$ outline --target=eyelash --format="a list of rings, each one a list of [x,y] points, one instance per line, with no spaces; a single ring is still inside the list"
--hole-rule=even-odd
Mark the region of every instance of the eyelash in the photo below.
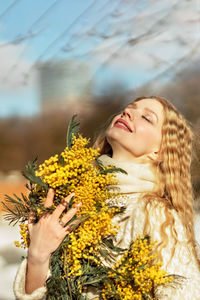
[[[150,123],[152,123],[152,121],[145,116],[143,114],[142,117],[143,118]]]

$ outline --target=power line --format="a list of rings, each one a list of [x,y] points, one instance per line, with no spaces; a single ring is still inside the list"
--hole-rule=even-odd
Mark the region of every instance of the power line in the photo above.
[[[180,4],[177,1],[166,14],[166,15],[161,18],[157,21],[144,33],[139,36],[131,38],[130,37],[123,42],[119,47],[112,52],[108,56],[103,62],[97,70],[95,71],[93,76],[91,77],[93,78],[99,70],[100,69],[104,66],[116,56],[119,52],[122,49],[129,44],[129,45],[133,46],[134,45],[140,41],[144,38],[146,39],[147,37],[148,39],[150,38],[149,34],[151,34],[153,29],[157,27],[157,26],[161,21],[165,20],[168,15],[170,15],[171,11],[177,6]],[[113,47],[113,45],[112,45],[108,47]]]
[[[117,30],[111,35],[110,36],[106,34],[100,34],[99,36],[102,40],[109,39],[113,39],[113,37],[116,37],[123,32]],[[103,16],[101,20],[92,26],[89,31],[96,30],[96,26],[102,22],[100,21],[105,21],[105,16]],[[81,57],[85,57],[92,54],[93,52],[93,50],[90,50],[85,53],[77,56],[76,57],[76,58]],[[90,38],[90,34],[88,34],[84,39],[84,41]],[[107,17],[114,14],[114,18],[115,16],[114,12],[110,13],[112,14],[107,14]],[[120,6],[121,2],[122,4],[124,0],[121,0],[118,6]],[[81,44],[83,40],[76,46],[78,48],[80,44]],[[64,46],[67,47],[69,42]],[[131,5],[133,5],[133,1],[132,0]],[[125,21],[129,21],[127,22],[131,21],[129,19]],[[113,46],[113,44],[109,47],[109,48]],[[126,41],[126,38],[122,38],[125,39]],[[62,50],[65,51],[65,49]],[[105,47],[104,49],[106,50]],[[72,50],[74,49],[69,49]],[[136,1],[137,3],[137,0]]]
[[[55,6],[59,4],[59,2],[61,2],[64,0],[55,0],[55,2],[50,5],[38,18],[34,21],[28,30],[29,31],[30,31],[34,28],[37,23],[38,23],[47,16],[52,9],[56,7]]]
[[[26,35],[23,36],[14,40],[0,45],[0,47],[6,46],[10,44],[19,44],[24,41],[28,39],[30,42],[30,39],[35,37],[35,36],[39,35],[40,31],[37,33],[32,33],[33,28],[42,20],[46,17],[47,17],[50,12],[58,3],[64,0],[54,0],[56,1],[46,8],[43,13],[32,23],[27,31]],[[23,50],[18,57],[18,59],[13,65],[4,77],[3,80],[5,81],[9,76],[17,67],[19,65],[18,63],[21,57],[23,57],[24,53],[25,53],[26,49],[24,49]],[[26,44],[26,48],[28,47],[28,44]]]
[[[75,25],[80,18],[84,16],[86,12],[92,8],[96,4],[96,0],[94,0],[91,5],[88,6],[73,22],[60,34],[59,34],[57,38],[52,41],[44,51],[40,54],[36,60],[32,65],[29,70],[29,72],[25,74],[25,76],[27,79],[31,71],[37,64],[43,56],[47,53],[50,48],[66,35],[69,30]],[[50,9],[58,2],[63,0],[56,0],[54,4],[49,7],[48,8],[31,26],[31,29],[37,23],[39,22],[42,17],[46,16],[47,12],[49,13]],[[3,79],[5,82],[9,76],[11,72],[13,72],[14,68],[15,70],[18,64],[17,65],[17,61],[12,67],[10,70]],[[21,53],[20,58],[22,55]],[[30,32],[30,27],[29,30]],[[23,52],[24,54],[24,51]],[[19,59],[18,60],[19,62]]]
[[[18,37],[11,41],[4,43],[0,44],[0,48],[7,47],[5,46],[12,45],[17,45],[31,38],[33,38],[37,35],[38,35],[37,33],[33,34],[34,33],[27,33],[27,35],[22,36]],[[21,56],[20,54],[19,58]]]
[[[92,79],[98,71],[114,58],[120,55],[122,49],[126,47],[133,47],[145,38],[146,39],[150,39],[153,35],[159,33],[152,30],[162,22],[166,20],[168,15],[169,15],[174,7],[178,6],[177,2],[173,4],[167,13],[154,23],[151,28],[147,30],[138,36],[134,36],[130,34],[130,29],[128,27],[129,33],[129,37],[120,35],[120,45],[119,43],[119,38],[116,45],[116,40],[112,44],[104,48],[100,49],[102,51],[107,55],[106,59],[101,62],[93,74]],[[45,55],[49,50],[67,35],[67,34],[85,14],[91,11],[92,7],[94,7],[97,1],[93,1],[79,16],[54,39],[38,57],[29,70],[25,75],[29,75],[30,72],[34,67]],[[23,42],[23,38],[28,39],[34,38],[37,34],[33,35],[32,31],[39,22],[45,18],[56,4],[64,0],[57,0],[52,4],[32,23],[27,32],[27,36],[18,38],[12,42],[17,44]],[[89,38],[88,33],[104,20],[105,20],[105,17],[109,16],[110,12],[101,17],[99,21],[92,25],[92,27],[88,29],[88,24],[87,29],[83,36],[78,37],[78,45]],[[70,46],[70,43],[77,35],[72,32],[73,34],[65,45],[65,47]],[[3,78],[6,80],[13,69],[17,67],[17,64],[14,64],[10,72]],[[91,55],[99,50],[93,49],[85,54],[87,55]],[[63,45],[59,50],[57,50],[53,56],[53,59],[59,51],[63,49]],[[101,7],[101,10],[107,6],[110,2],[106,2],[104,6]],[[105,37],[97,32],[97,37],[103,38]],[[113,36],[108,36],[109,40],[113,41]],[[122,0],[116,5],[118,6],[124,1]],[[119,17],[117,20],[117,26],[120,21]],[[121,34],[119,31],[117,35]],[[69,50],[73,51],[73,48]],[[132,2],[130,1],[130,2],[132,6]],[[124,9],[124,6],[121,7]],[[83,55],[78,56],[82,57]],[[17,0],[16,2],[21,0]],[[17,62],[18,64],[19,58]],[[120,16],[120,10],[119,13]]]
[[[36,24],[37,24],[48,15],[51,10],[60,2],[64,0],[57,0],[46,9],[44,11],[30,26],[26,34],[20,37],[14,39],[14,40],[6,42],[7,43],[0,44],[0,47],[2,47],[6,46],[10,44],[19,44],[19,43],[24,41],[37,35],[38,34],[33,34],[32,31]],[[19,1],[21,0],[16,0]]]
[[[94,0],[91,5],[88,6],[74,21],[60,34],[52,41],[38,57],[35,62],[33,66],[31,67],[34,67],[49,50],[50,48],[66,35],[70,30],[75,25],[79,19],[85,15],[88,10],[89,10],[97,3],[96,0]]]
[[[20,0],[14,0],[16,1],[12,1],[14,2],[12,3],[2,12],[0,16],[0,20],[15,6],[17,5],[19,1],[22,1]]]
[[[100,20],[92,25],[92,27],[88,29],[88,30],[85,34],[81,40],[79,38],[79,44],[75,47],[79,48],[79,45],[84,42],[90,39],[91,33],[95,32],[98,25],[102,23],[103,20],[105,23],[105,19],[115,13],[113,12],[108,12],[100,18]],[[68,52],[73,50],[75,48],[72,48],[70,44],[73,40],[73,39],[76,35],[74,34],[67,43],[58,50],[51,58],[52,60],[56,55],[59,51],[61,51]],[[121,0],[118,4],[116,8],[115,7],[115,11],[120,7],[125,0]],[[110,1],[109,3],[108,1],[102,9],[105,9],[106,7],[106,6],[110,5]],[[83,56],[85,55],[81,55],[81,57]],[[100,35],[101,37],[103,36],[101,35]],[[115,1],[117,0],[113,0]],[[94,35],[93,33],[92,35]],[[77,59],[77,56],[76,57]]]
[[[148,84],[152,83],[159,78],[164,75],[166,76],[167,74],[169,75],[172,70],[175,69],[175,71],[176,71],[178,67],[183,66],[184,62],[188,60],[187,59],[191,58],[200,47],[200,41],[199,41],[192,47],[193,48],[189,50],[187,54],[183,55],[182,57],[177,60],[175,64],[174,63],[169,66],[169,67],[162,71],[153,78],[152,79],[148,81]]]
[[[72,48],[71,46],[71,42],[72,43],[74,38],[75,40],[77,36],[76,32],[75,34],[73,34],[66,44],[59,49],[50,59],[51,60],[53,60],[60,51],[68,52],[74,50],[73,46]],[[79,44],[86,40],[89,38],[91,38],[87,34],[88,31],[90,32],[92,30],[103,20],[110,14],[110,12],[102,16],[98,22],[94,23],[90,29],[87,31],[86,32],[84,36],[80,36],[83,37],[82,39],[80,43],[80,38],[79,40]],[[104,6],[100,9],[103,10],[105,10],[108,5],[110,5],[110,2],[106,2]],[[124,1],[125,0],[121,0],[120,2]],[[115,0],[114,0],[115,2],[117,1]],[[79,46],[78,44],[77,48]]]

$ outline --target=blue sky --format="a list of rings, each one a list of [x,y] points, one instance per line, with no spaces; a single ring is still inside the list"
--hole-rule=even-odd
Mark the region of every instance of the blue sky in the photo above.
[[[72,0],[1,0],[0,5],[0,59],[1,63],[0,86],[0,117],[15,115],[33,115],[39,112],[40,108],[38,84],[34,70],[37,63],[44,62],[51,59],[75,59],[87,61],[91,68],[95,83],[96,91],[100,90],[103,86],[115,80],[120,81],[129,88],[133,89],[153,78],[157,78],[165,69],[172,68],[176,65],[182,67],[181,58],[192,55],[195,59],[199,57],[200,28],[199,19],[199,0],[185,1],[170,0],[163,2],[156,0],[143,0],[137,1],[129,0]],[[166,76],[162,76],[159,80],[164,80]]]
[[[0,40],[4,43],[12,41],[24,35],[28,34],[28,30],[31,28],[33,34],[39,31],[46,33],[44,34],[40,34],[35,38],[27,39],[18,53],[19,60],[17,56],[13,64],[20,64],[22,59],[30,65],[35,62],[42,53],[51,42],[57,36],[63,31],[63,29],[71,24],[78,14],[80,14],[92,1],[88,0],[80,1],[57,1],[47,0],[43,1],[39,0],[34,1],[28,0],[20,0],[0,19],[1,25]],[[39,112],[40,108],[39,95],[38,96],[37,83],[30,86],[25,86],[13,91],[12,87],[5,90],[3,87],[0,93],[0,117],[8,116],[12,115],[25,116],[31,115]],[[5,0],[0,2],[0,12],[5,12],[6,10],[15,1],[9,1]],[[52,10],[37,23],[35,22],[39,17],[44,12],[55,3],[56,3]],[[12,69],[12,65],[10,72],[9,68],[7,71],[8,77]],[[56,45],[58,50],[60,45]],[[26,49],[22,49],[24,45]],[[55,19],[55,14],[58,16]],[[35,23],[35,26],[30,26]]]

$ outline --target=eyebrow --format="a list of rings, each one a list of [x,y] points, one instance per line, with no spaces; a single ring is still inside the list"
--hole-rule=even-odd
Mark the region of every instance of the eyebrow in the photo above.
[[[147,107],[144,107],[144,110],[149,112],[153,114],[156,118],[156,119],[158,123],[158,116],[154,111]],[[128,105],[130,105],[135,108],[137,108],[137,103],[131,103]]]

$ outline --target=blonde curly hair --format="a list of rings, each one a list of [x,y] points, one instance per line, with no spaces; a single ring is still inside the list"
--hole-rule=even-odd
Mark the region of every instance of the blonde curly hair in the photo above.
[[[157,198],[157,204],[161,202],[164,207],[166,221],[161,224],[160,232],[162,240],[157,248],[158,256],[162,258],[161,251],[168,243],[168,238],[166,233],[166,229],[169,225],[171,234],[175,241],[171,257],[172,258],[174,253],[176,244],[178,241],[178,236],[174,225],[175,223],[174,217],[172,211],[176,211],[185,229],[188,242],[192,247],[194,255],[199,263],[197,255],[194,233],[193,193],[191,179],[191,171],[190,171],[192,156],[192,149],[193,133],[188,123],[184,117],[175,107],[171,102],[163,98],[155,96],[148,97],[140,97],[131,102],[136,102],[145,99],[154,99],[162,104],[164,113],[164,119],[162,129],[162,141],[158,159],[153,163],[158,181],[159,183],[154,193],[149,193],[144,196],[145,201],[145,208],[146,218],[144,231],[148,233],[148,205],[154,203],[155,206]],[[106,139],[105,132],[115,115],[109,119],[101,133],[97,137],[93,147],[100,148],[100,154],[112,154],[112,149]]]

